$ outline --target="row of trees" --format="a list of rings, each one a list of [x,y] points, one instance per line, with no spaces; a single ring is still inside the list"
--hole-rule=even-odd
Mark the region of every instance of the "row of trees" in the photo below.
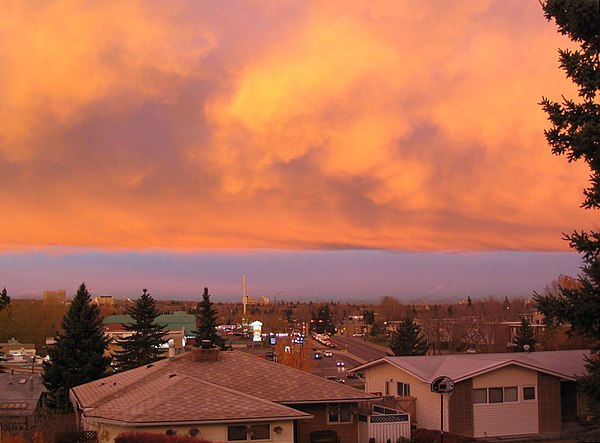
[[[162,326],[155,321],[159,314],[155,301],[145,288],[133,306],[127,308],[127,313],[132,319],[131,323],[125,324],[124,328],[128,335],[117,342],[121,347],[112,357],[105,354],[110,340],[104,334],[99,308],[91,302],[91,296],[83,282],[76,293],[68,310],[61,323],[61,331],[55,335],[55,344],[48,349],[49,360],[44,362],[43,381],[50,393],[49,405],[60,412],[70,412],[69,390],[74,387],[103,377],[108,374],[112,362],[114,371],[124,371],[152,363],[164,357],[164,350],[167,344],[167,333]],[[224,346],[223,341],[216,331],[216,314],[207,288],[205,288],[202,301],[197,304],[197,330],[193,331],[196,337],[196,345],[200,345],[203,341],[211,346]]]
[[[426,355],[430,349],[430,344],[428,338],[419,325],[412,317],[407,317],[399,323],[399,327],[392,333],[390,339],[390,348],[395,356],[403,356]],[[515,352],[533,352],[536,348],[536,342],[533,329],[527,319],[523,318],[513,342]]]

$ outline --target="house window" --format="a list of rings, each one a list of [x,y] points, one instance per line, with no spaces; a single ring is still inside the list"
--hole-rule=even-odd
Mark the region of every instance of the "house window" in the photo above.
[[[489,388],[473,389],[472,396],[473,404],[481,404],[488,403],[492,404],[512,402],[518,401],[518,391],[517,387],[493,387]]]
[[[505,387],[504,390],[504,402],[517,402],[518,400],[518,391],[517,387]]]
[[[535,387],[523,387],[523,400],[535,400]]]
[[[253,424],[251,425],[236,425],[228,426],[228,441],[239,441],[262,440],[266,440],[270,439],[270,424]]]
[[[397,383],[397,395],[400,396],[410,396],[410,385],[406,383],[398,382]]]
[[[474,404],[487,403],[487,389],[474,389],[472,392],[472,396],[473,402]]]
[[[489,403],[502,403],[503,401],[503,389],[501,388],[489,388],[488,393],[488,397]]]
[[[328,403],[328,423],[352,423],[352,412],[354,408],[354,403]]]

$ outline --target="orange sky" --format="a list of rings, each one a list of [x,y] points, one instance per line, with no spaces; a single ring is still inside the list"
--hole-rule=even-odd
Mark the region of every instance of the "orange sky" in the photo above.
[[[548,123],[538,103],[542,97],[576,96],[558,66],[557,49],[569,45],[543,17],[539,2],[518,0],[418,2],[396,1],[231,1],[223,2],[91,2],[69,1],[7,2],[0,3],[0,98],[0,219],[0,249],[7,251],[55,246],[139,250],[153,249],[194,250],[241,248],[304,249],[368,248],[406,250],[567,250],[561,233],[594,225],[593,214],[579,208],[588,174],[584,165],[569,165],[565,159],[552,156],[542,134]]]

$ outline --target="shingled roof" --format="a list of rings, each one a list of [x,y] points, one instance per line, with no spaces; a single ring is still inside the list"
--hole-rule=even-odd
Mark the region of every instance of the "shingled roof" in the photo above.
[[[36,408],[39,398],[46,389],[42,384],[41,377],[38,373],[18,373],[14,374],[8,373],[0,373],[0,415],[31,415]]]
[[[217,361],[192,361],[191,353],[164,360],[73,388],[72,396],[87,417],[94,417],[105,420],[141,424],[178,421],[198,423],[198,417],[205,421],[227,421],[261,419],[293,419],[310,418],[311,416],[283,405],[373,400],[374,396],[323,378],[238,351],[226,351],[220,353]]]
[[[415,376],[424,382],[429,383],[439,376],[447,376],[457,382],[510,365],[515,365],[545,373],[567,380],[572,380],[585,373],[585,357],[590,355],[589,350],[568,350],[564,351],[523,352],[503,353],[475,354],[462,354],[431,356],[407,356],[385,357],[354,368],[354,370],[359,371],[384,363],[389,363]]]

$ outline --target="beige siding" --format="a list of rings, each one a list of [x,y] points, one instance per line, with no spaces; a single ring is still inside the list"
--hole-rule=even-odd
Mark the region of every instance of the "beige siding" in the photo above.
[[[474,437],[538,434],[538,413],[537,372],[535,371],[515,366],[508,366],[473,378],[473,388],[510,387],[514,386],[518,387],[518,402],[491,404],[474,404]],[[536,399],[526,401],[522,400],[522,390],[523,386],[536,386]]]
[[[88,419],[84,424],[85,430],[97,430],[100,443],[114,443],[115,438],[121,433],[130,431],[164,433],[169,429],[176,430],[178,436],[187,436],[190,429],[196,428],[200,431],[197,437],[201,437],[210,441],[223,442],[227,441],[227,424],[207,425],[198,425],[151,427],[127,427],[95,422]],[[293,443],[293,421],[283,421],[271,423],[271,440],[268,442],[279,443]],[[284,428],[280,434],[276,434],[272,429],[277,426]]]
[[[395,394],[396,381],[410,384],[412,397],[416,397],[416,413],[415,417],[411,417],[411,422],[415,423],[418,428],[424,428],[436,430],[440,430],[440,394],[432,393],[430,389],[430,384],[421,381],[415,377],[388,363],[384,363],[364,370],[365,378],[367,383],[366,390],[370,393],[375,393],[380,392],[385,396],[385,381],[391,381],[393,390],[391,394]],[[444,430],[449,431],[448,420],[448,398],[444,398]]]

